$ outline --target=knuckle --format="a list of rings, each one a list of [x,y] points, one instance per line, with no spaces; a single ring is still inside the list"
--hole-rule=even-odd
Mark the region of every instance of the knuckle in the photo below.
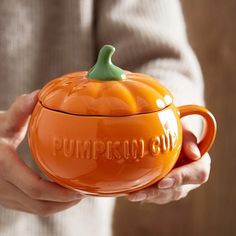
[[[181,199],[182,197],[183,199],[183,195],[181,191],[175,191],[173,196],[173,200],[177,201]]]
[[[43,193],[41,189],[42,188],[40,188],[36,186],[31,186],[30,188],[29,186],[28,192],[29,196],[33,199],[37,199],[38,200],[42,199],[43,195]]]
[[[174,181],[175,179],[175,184],[176,186],[180,186],[182,183],[185,176],[186,175],[182,172],[177,172],[179,173],[175,173],[173,176]]]
[[[29,186],[28,187],[28,194],[32,199],[39,200],[45,200],[45,194],[46,190],[44,184],[43,186],[41,182],[42,180],[43,179],[39,176],[37,176],[37,179],[34,179],[32,184]]]
[[[158,192],[156,188],[150,188],[149,191],[146,192],[146,199],[153,199],[158,197]]]
[[[209,174],[207,170],[203,169],[204,170],[199,171],[198,176],[199,182],[202,184],[207,182],[209,178]]]

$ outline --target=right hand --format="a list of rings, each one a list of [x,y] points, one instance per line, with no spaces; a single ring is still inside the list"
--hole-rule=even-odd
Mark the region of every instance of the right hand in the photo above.
[[[17,153],[17,148],[25,136],[30,116],[37,102],[38,91],[34,91],[33,93],[19,96],[7,111],[0,112],[0,205],[4,207],[39,215],[40,216],[47,216],[64,210],[80,202],[85,196],[77,192],[64,188],[53,182],[43,179],[30,169],[19,157]]]

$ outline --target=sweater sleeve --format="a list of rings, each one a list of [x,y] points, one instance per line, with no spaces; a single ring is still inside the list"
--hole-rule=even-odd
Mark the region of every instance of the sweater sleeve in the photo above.
[[[115,46],[117,50],[112,60],[119,66],[129,70],[148,74],[159,80],[165,86],[169,89],[174,96],[174,102],[177,106],[185,104],[195,104],[204,105],[204,92],[202,74],[197,60],[187,40],[186,31],[181,6],[178,0],[117,0],[112,1],[106,0],[101,0],[96,8],[98,17],[96,21],[96,46],[98,50],[103,44],[111,44]],[[199,119],[186,119],[186,124],[192,127],[194,122],[195,129],[192,131],[200,132],[201,127],[201,123]]]

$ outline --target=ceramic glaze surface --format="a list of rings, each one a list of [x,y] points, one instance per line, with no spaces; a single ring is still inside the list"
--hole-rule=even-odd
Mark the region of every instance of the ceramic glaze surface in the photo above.
[[[34,141],[31,145],[33,155],[36,161],[46,174],[62,185],[94,194],[114,194],[133,191],[141,188],[157,181],[172,169],[178,157],[181,148],[182,140],[182,134],[179,121],[176,117],[177,113],[173,106],[167,108],[159,112],[130,116],[118,117],[96,117],[76,116],[68,114],[63,114],[49,110],[38,104],[35,110],[34,117],[31,122],[29,139]]]
[[[124,71],[111,63],[111,57],[114,52],[113,46],[106,45],[101,49],[97,62],[88,72],[84,71],[67,74],[46,84],[39,94],[39,100],[31,116],[28,139],[33,158],[43,172],[50,178],[59,184],[71,189],[81,191],[89,195],[108,196],[126,194],[152,185],[168,174],[177,162],[181,151],[182,143],[182,129],[180,119],[184,116],[196,114],[202,116],[205,121],[205,129],[198,145],[202,155],[208,151],[214,142],[216,131],[216,122],[213,115],[205,108],[195,105],[189,105],[178,107],[173,106],[173,98],[170,92],[155,79],[147,75]]]

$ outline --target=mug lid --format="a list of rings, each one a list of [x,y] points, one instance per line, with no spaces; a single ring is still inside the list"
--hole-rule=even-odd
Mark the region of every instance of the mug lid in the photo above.
[[[123,116],[147,113],[159,111],[170,105],[173,100],[172,94],[155,79],[152,77],[144,74],[125,71],[112,64],[111,57],[115,50],[115,48],[109,45],[106,45],[100,50],[97,62],[88,72],[84,71],[67,74],[50,82],[43,87],[39,95],[39,100],[43,106],[49,109],[75,115],[100,116]]]

